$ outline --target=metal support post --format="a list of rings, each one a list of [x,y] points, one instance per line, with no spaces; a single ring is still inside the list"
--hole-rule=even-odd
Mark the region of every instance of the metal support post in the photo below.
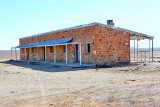
[[[67,43],[66,45],[66,65],[67,63]]]

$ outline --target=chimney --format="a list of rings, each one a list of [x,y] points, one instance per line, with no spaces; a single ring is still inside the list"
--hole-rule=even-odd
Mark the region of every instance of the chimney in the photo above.
[[[107,25],[111,25],[114,26],[114,24],[113,20],[107,20]]]

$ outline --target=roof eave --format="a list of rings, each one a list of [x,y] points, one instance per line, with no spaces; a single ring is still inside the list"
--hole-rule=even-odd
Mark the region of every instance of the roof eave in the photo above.
[[[61,29],[48,32],[38,34],[25,37],[19,38],[22,39],[32,37],[46,34],[56,32],[68,30],[72,29],[83,28],[84,27],[97,25],[107,27],[113,29],[119,30],[123,31],[128,32],[131,34],[133,34],[145,36],[149,38],[154,38],[154,36],[149,35],[137,32],[122,28],[111,25],[102,24],[97,22],[92,23],[86,24],[85,24],[72,27]]]

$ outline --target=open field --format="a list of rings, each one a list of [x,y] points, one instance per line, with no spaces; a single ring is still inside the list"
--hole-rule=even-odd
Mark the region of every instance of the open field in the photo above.
[[[154,63],[133,63],[117,67],[109,68],[81,68],[61,67],[44,64],[28,63],[22,62],[6,61],[10,58],[10,54],[8,51],[2,52],[1,50],[0,55],[0,107],[53,107],[70,107],[74,106],[77,107],[82,106],[101,107],[120,106],[118,107],[133,106],[146,106],[150,107],[155,106],[159,107],[160,103],[160,63],[152,62]]]

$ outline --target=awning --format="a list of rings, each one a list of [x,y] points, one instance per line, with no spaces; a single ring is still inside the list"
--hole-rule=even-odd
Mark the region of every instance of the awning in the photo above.
[[[74,38],[64,38],[62,39],[58,39],[46,41],[38,42],[31,43],[21,44],[15,48],[22,48],[33,47],[36,46],[34,47],[45,46],[53,46],[57,44],[61,44],[69,42]]]

